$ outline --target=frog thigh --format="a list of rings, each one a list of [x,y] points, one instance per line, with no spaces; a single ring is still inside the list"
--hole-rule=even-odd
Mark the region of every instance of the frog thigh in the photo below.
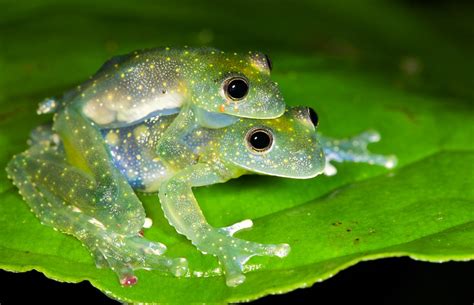
[[[108,266],[117,274],[122,285],[132,285],[136,283],[137,279],[133,271],[137,269],[150,269],[166,271],[178,276],[183,275],[187,270],[187,261],[182,258],[170,258],[162,255],[166,248],[162,243],[149,241],[139,236],[138,232],[144,221],[144,213],[140,203],[134,195],[122,197],[123,202],[127,202],[132,209],[119,213],[110,205],[103,210],[91,208],[83,209],[87,196],[81,196],[91,191],[86,187],[91,180],[65,164],[57,163],[62,157],[56,153],[42,150],[42,154],[28,151],[13,158],[7,166],[8,175],[19,189],[20,193],[43,224],[50,226],[60,231],[74,236],[78,239],[91,251],[98,267]],[[73,188],[74,192],[67,192],[67,188]],[[61,168],[61,172],[56,171]]]
[[[46,148],[38,146],[33,146],[27,151],[14,157],[7,166],[7,171],[34,212],[43,223],[59,228],[67,233],[74,234],[69,227],[71,223],[75,223],[74,218],[82,215],[86,215],[97,220],[97,224],[118,232],[129,234],[136,234],[141,229],[145,219],[145,215],[143,207],[131,188],[123,177],[117,182],[119,193],[115,200],[111,201],[103,198],[102,193],[97,191],[97,184],[93,177],[85,173],[79,169],[66,163],[64,156],[54,148]],[[46,194],[50,200],[44,202]]]
[[[99,128],[85,117],[80,110],[74,107],[69,107],[58,113],[54,118],[53,129],[59,136],[63,144],[67,159],[70,164],[93,176],[96,180],[109,185],[111,189],[114,187],[115,178],[119,172],[113,165],[104,140],[101,135]]]

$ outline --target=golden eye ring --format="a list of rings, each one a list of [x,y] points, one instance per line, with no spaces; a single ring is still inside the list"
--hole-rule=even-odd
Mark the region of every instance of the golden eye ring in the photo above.
[[[247,79],[243,77],[237,76],[239,77],[232,77],[226,80],[225,80],[223,88],[226,96],[227,97],[232,100],[236,101],[244,99],[247,95],[249,91],[249,83]]]
[[[247,146],[251,151],[259,153],[264,153],[270,151],[273,146],[274,142],[273,135],[270,130],[263,128],[259,127],[257,128],[253,128],[247,132],[245,139],[246,139]]]

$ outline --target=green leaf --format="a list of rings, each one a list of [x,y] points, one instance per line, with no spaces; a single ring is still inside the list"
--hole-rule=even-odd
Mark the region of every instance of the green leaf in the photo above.
[[[472,46],[462,43],[474,34],[468,28],[470,17],[449,7],[427,10],[406,7],[389,2],[370,3],[298,2],[285,3],[260,1],[242,2],[240,7],[242,18],[229,18],[234,3],[190,1],[179,3],[168,1],[160,4],[107,1],[69,1],[68,5],[55,1],[3,2],[0,17],[0,168],[4,168],[11,156],[25,149],[29,131],[35,126],[51,118],[35,116],[36,103],[46,96],[56,95],[91,75],[107,57],[139,48],[160,45],[212,45],[228,50],[259,49],[270,53],[275,67],[273,73],[290,105],[309,105],[319,112],[321,132],[328,136],[339,137],[351,136],[367,129],[377,129],[382,135],[382,142],[370,145],[372,152],[397,155],[401,164],[393,171],[363,164],[340,164],[338,176],[299,180],[260,176],[247,176],[222,184],[196,189],[195,193],[209,222],[216,226],[224,226],[246,218],[254,219],[254,229],[237,235],[242,238],[262,242],[288,242],[293,249],[286,259],[252,257],[246,283],[235,288],[226,287],[222,276],[214,274],[218,265],[215,257],[202,255],[165,221],[156,196],[141,196],[155,227],[145,232],[145,237],[165,243],[171,256],[183,256],[189,259],[192,277],[176,278],[155,271],[138,271],[139,283],[131,288],[121,287],[112,271],[96,268],[87,250],[75,239],[41,225],[22,200],[4,172],[0,173],[0,268],[13,271],[38,270],[59,281],[76,282],[87,280],[111,297],[132,302],[187,303],[192,302],[223,303],[250,300],[271,293],[281,293],[323,280],[360,261],[395,256],[407,256],[426,261],[474,260],[474,114],[472,102],[474,96]],[[448,22],[438,16],[447,12],[458,14],[455,22]]]

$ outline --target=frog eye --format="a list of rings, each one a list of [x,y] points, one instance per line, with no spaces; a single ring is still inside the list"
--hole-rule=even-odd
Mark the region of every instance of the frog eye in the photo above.
[[[308,107],[308,109],[309,117],[311,121],[315,128],[316,126],[317,128],[319,121],[319,119],[317,114],[315,110],[310,107]]]
[[[272,62],[270,58],[266,53],[265,56],[265,57],[268,68],[271,72],[272,69]]]
[[[227,79],[224,84],[224,91],[227,97],[228,97],[233,100],[240,100],[244,98],[247,94],[249,90],[249,86],[248,82],[245,78],[241,77],[233,77],[228,79]]]
[[[261,128],[254,128],[249,131],[246,136],[246,141],[249,149],[255,152],[260,152],[260,153],[269,151],[273,145],[273,135],[269,130]]]

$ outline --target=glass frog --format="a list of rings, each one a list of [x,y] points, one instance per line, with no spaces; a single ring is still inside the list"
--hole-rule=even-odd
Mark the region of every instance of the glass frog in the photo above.
[[[157,150],[164,150],[164,146],[173,146],[175,138],[181,138],[191,127],[186,124],[186,116],[192,111],[201,126],[211,128],[218,128],[230,125],[240,117],[260,119],[275,118],[283,114],[285,108],[285,104],[277,85],[270,77],[272,65],[268,56],[260,52],[236,53],[228,53],[212,48],[179,48],[159,48],[136,51],[129,54],[114,57],[105,63],[87,82],[68,92],[59,100],[47,99],[40,105],[38,113],[56,112],[60,109],[67,107],[74,120],[81,120],[87,128],[97,129],[133,125],[148,118],[161,114],[179,114],[161,137],[157,145]],[[91,127],[87,122],[94,122]]]
[[[162,150],[157,150],[157,143],[182,113],[157,114],[138,122],[118,127],[110,126],[97,127],[97,123],[80,119],[75,108],[64,107],[55,115],[53,127],[41,127],[32,133],[29,149],[13,158],[8,165],[7,172],[32,210],[42,223],[79,239],[90,251],[99,266],[109,267],[116,272],[122,285],[133,285],[137,280],[133,270],[140,269],[162,270],[178,276],[187,275],[187,263],[185,258],[171,258],[164,255],[165,245],[145,238],[138,233],[150,223],[135,191],[157,193],[165,217],[178,233],[184,235],[202,253],[216,256],[223,268],[228,286],[237,286],[245,281],[244,266],[255,255],[285,257],[291,251],[283,236],[272,245],[248,241],[234,237],[235,232],[252,227],[252,221],[248,219],[222,228],[217,228],[210,225],[203,214],[192,192],[192,188],[223,182],[251,173],[301,179],[312,178],[324,172],[331,160],[340,162],[345,161],[366,162],[392,167],[396,158],[370,154],[366,148],[367,144],[380,139],[376,132],[367,132],[350,139],[336,140],[320,136],[316,131],[318,118],[314,110],[304,107],[288,108],[280,118],[267,119],[238,118],[233,124],[219,128],[202,127],[195,112],[187,112],[182,118],[188,129]]]

